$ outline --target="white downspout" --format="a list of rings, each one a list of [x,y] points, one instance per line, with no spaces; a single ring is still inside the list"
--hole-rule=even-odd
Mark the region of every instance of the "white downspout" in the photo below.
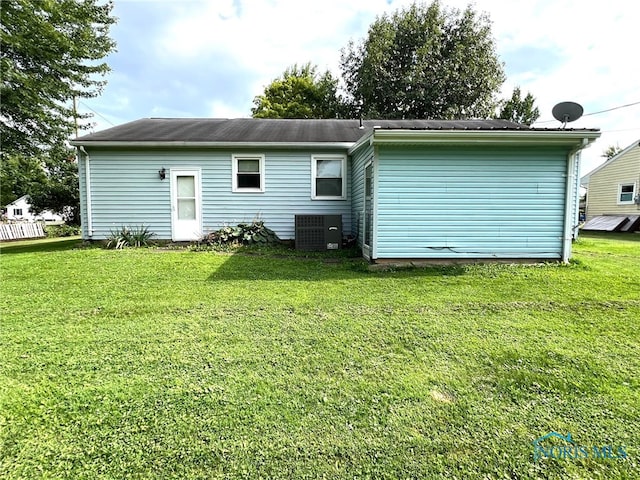
[[[575,165],[573,171],[576,176],[574,179],[575,197],[573,207],[572,231],[571,232],[573,241],[577,241],[579,236],[580,228],[579,230],[580,220],[580,171],[581,155],[581,151],[578,151],[575,155]],[[586,212],[586,205],[585,210]]]
[[[576,153],[578,152],[588,144],[588,139],[583,138],[581,145],[571,150],[568,155],[567,162],[566,188],[565,193],[565,209],[562,254],[562,263],[568,263],[571,256],[571,251],[573,236],[574,221],[573,216],[573,203],[574,199],[572,198],[574,186],[576,181],[575,168],[576,170]]]
[[[88,153],[85,149],[84,146],[80,146],[79,149],[85,156],[85,178],[86,200],[87,229],[88,236],[90,240],[93,235],[92,215],[91,192],[90,169],[90,158]]]

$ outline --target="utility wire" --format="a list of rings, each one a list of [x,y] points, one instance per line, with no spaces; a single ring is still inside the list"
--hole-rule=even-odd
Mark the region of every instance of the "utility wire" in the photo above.
[[[622,132],[631,131],[640,131],[640,127],[635,127],[637,128],[618,129],[612,130],[601,130],[602,133]]]
[[[619,109],[625,108],[640,104],[640,101],[639,101],[631,103],[599,111],[589,113],[582,115],[583,117],[588,116],[604,113],[612,111]],[[541,124],[555,122],[558,120],[553,119],[555,120],[548,120],[537,122],[533,122],[536,123]]]
[[[90,107],[85,103],[81,101],[78,101],[79,103],[85,107],[90,110],[104,120],[110,124],[110,125],[114,126],[116,125],[104,116],[92,108]]]
[[[607,109],[600,111],[585,114],[582,116],[587,116],[594,115],[611,111],[636,105],[640,104],[640,101],[632,103]]]

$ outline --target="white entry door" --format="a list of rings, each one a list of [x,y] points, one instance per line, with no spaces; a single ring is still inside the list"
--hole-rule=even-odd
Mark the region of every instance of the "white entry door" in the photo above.
[[[201,193],[200,170],[177,170],[171,169],[171,175],[172,219],[172,239],[175,241],[189,241],[198,240],[202,234]]]

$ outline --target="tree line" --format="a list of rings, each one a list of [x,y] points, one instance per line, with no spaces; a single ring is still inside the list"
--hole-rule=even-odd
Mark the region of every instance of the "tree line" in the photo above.
[[[266,87],[263,94],[255,97],[251,115],[256,118],[335,118],[428,119],[500,118],[530,125],[540,116],[530,92],[523,97],[519,87],[515,88],[510,99],[499,99],[498,95],[505,80],[503,64],[498,58],[489,17],[470,6],[463,10],[443,7],[438,0],[428,5],[415,3],[404,9],[377,17],[370,27],[366,37],[358,42],[351,41],[341,51],[340,78],[336,78],[328,70],[322,73],[310,62],[302,66],[292,65]]]
[[[404,9],[377,17],[362,40],[350,43],[341,50],[340,79],[310,63],[290,66],[255,99],[252,116],[259,118],[428,118],[450,119],[498,117],[529,124],[539,117],[531,92],[523,97],[518,87],[510,99],[499,100],[498,93],[505,80],[503,64],[498,58],[489,17],[469,6],[463,10],[444,8],[438,0],[428,4],[416,3]],[[89,117],[76,112],[76,100],[99,96],[110,68],[104,60],[116,47],[108,31],[115,21],[112,0],[12,0],[2,1],[0,29],[2,81],[0,85],[0,133],[2,140],[0,155],[0,204],[4,205],[27,193],[35,212],[48,209],[61,213],[71,206],[70,222],[79,223],[79,196],[77,166],[67,142],[77,128],[78,122]]]

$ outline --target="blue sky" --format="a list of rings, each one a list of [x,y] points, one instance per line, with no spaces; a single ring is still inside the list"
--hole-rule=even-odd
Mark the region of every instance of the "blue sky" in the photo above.
[[[94,114],[92,132],[144,117],[249,117],[253,98],[290,65],[310,62],[339,75],[340,49],[350,41],[362,39],[376,16],[408,5],[409,0],[116,0],[113,14],[120,20],[112,27],[111,34],[118,44],[117,51],[106,59],[112,69],[107,85],[99,97],[80,101],[80,110]],[[572,0],[474,0],[474,8],[488,14],[492,22],[499,57],[504,63],[507,76],[502,97],[508,97],[516,84],[535,95],[541,114],[537,127],[557,127],[550,110],[557,102],[570,100],[582,104],[586,114],[640,101],[640,64],[635,56],[640,37],[637,20],[640,16],[640,3],[623,0],[588,2]],[[602,163],[601,153],[608,145],[617,144],[623,148],[640,138],[640,108],[640,104],[597,115],[587,115],[569,126],[599,128],[604,132],[601,139],[584,152],[582,174]],[[461,0],[441,0],[446,7],[464,8],[470,2]]]

